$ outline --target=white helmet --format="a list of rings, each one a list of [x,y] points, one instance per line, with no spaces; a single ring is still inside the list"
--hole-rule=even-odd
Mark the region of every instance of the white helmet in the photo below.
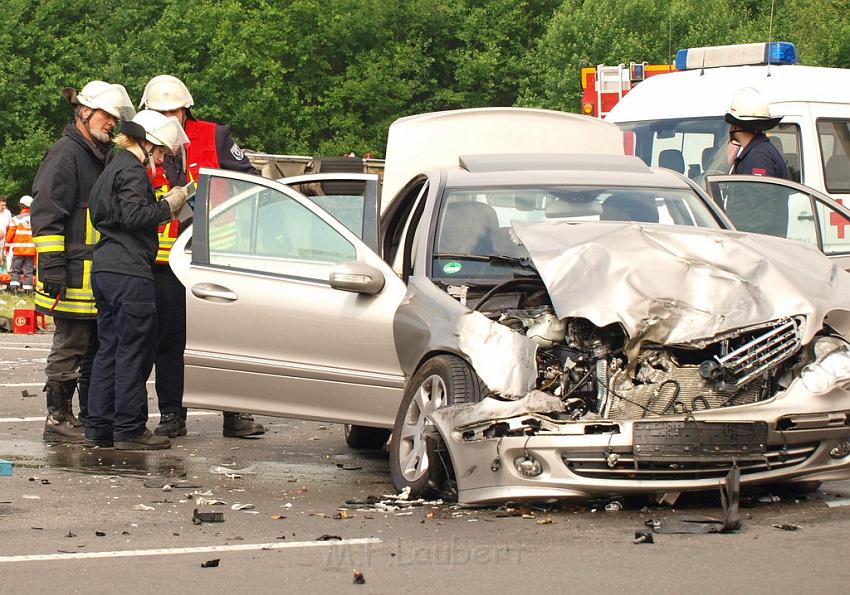
[[[151,79],[146,86],[139,106],[158,111],[169,111],[181,108],[189,108],[193,106],[193,99],[186,86],[180,79],[170,75],[160,75]]]
[[[25,195],[19,199],[19,204],[20,206],[29,208],[31,205],[33,201],[32,197],[28,195]]]
[[[119,84],[110,84],[103,81],[96,80],[88,83],[69,101],[95,109],[103,110],[118,119],[125,120],[131,119],[136,113],[131,100],[124,87]]]
[[[736,124],[744,129],[757,130],[767,130],[776,126],[780,121],[782,117],[771,117],[767,103],[756,89],[748,86],[739,90],[733,98],[731,106],[725,116],[725,122],[732,124]]]
[[[165,147],[169,152],[174,153],[178,151],[182,145],[188,144],[189,140],[179,121],[173,116],[166,116],[154,110],[146,109],[139,112],[133,117],[132,121],[144,128],[145,138],[154,145]]]

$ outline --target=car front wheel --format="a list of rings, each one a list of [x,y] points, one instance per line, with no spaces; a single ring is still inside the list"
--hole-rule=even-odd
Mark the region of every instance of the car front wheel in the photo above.
[[[390,472],[395,487],[400,491],[410,487],[410,498],[438,495],[450,496],[452,491],[446,489],[447,482],[452,480],[451,462],[431,418],[432,414],[439,408],[454,404],[473,403],[480,401],[486,390],[465,361],[457,356],[441,355],[429,360],[421,366],[408,383],[395,422],[390,443]]]

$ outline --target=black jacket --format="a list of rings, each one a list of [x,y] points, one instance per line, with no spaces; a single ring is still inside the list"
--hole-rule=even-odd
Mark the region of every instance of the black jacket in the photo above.
[[[153,280],[152,268],[158,245],[157,229],[159,224],[170,219],[171,213],[167,201],[156,201],[145,166],[129,150],[122,150],[105,169],[92,190],[91,209],[92,222],[102,236],[95,246],[92,272],[110,272],[141,277]]]
[[[758,175],[790,179],[787,165],[783,157],[776,148],[763,133],[758,132],[736,158],[733,170],[733,174]]]
[[[70,123],[65,128],[62,136],[47,152],[33,182],[31,217],[33,236],[38,255],[38,280],[36,288],[35,304],[39,311],[65,318],[95,318],[96,313],[89,272],[94,246],[97,240],[95,231],[88,223],[88,206],[92,188],[111,154],[112,145],[97,143],[87,140],[74,124]],[[59,303],[42,291],[42,283],[46,280],[68,287],[63,298]]]

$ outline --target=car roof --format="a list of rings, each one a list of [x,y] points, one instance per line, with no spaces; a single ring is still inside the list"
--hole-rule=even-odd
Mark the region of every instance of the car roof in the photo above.
[[[779,105],[797,102],[815,102],[848,104],[847,91],[850,86],[850,69],[845,69],[788,65],[742,66],[700,69],[674,72],[648,78],[624,96],[606,117],[609,122],[625,122],[692,117],[720,116],[726,113],[736,92],[743,87],[753,87],[759,91],[777,115],[792,115],[794,107]]]
[[[533,157],[525,154],[514,163],[509,163],[501,169],[496,166],[502,160],[510,160],[510,155],[491,155],[460,156],[458,166],[443,168],[446,186],[454,188],[496,186],[563,185],[613,186],[691,189],[690,185],[683,176],[664,168],[648,168],[638,157],[603,155],[535,155],[535,162],[531,164],[523,163],[522,158]]]

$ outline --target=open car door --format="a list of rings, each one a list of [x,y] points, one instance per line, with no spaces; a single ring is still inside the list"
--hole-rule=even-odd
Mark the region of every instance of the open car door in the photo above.
[[[343,174],[364,189],[357,214],[350,200],[336,217],[319,207],[321,200],[307,198],[286,184],[243,173],[210,169],[201,169],[192,227],[179,237],[171,252],[170,264],[187,291],[187,337],[184,405],[391,428],[404,386],[393,336],[393,317],[405,294],[405,285],[363,240],[362,230],[377,229],[377,177],[369,174]]]
[[[816,246],[827,256],[838,261],[840,266],[846,270],[850,270],[850,210],[827,195],[807,186],[783,179],[750,175],[711,175],[706,178],[706,187],[710,196],[724,211],[738,230],[771,235],[802,241]]]

